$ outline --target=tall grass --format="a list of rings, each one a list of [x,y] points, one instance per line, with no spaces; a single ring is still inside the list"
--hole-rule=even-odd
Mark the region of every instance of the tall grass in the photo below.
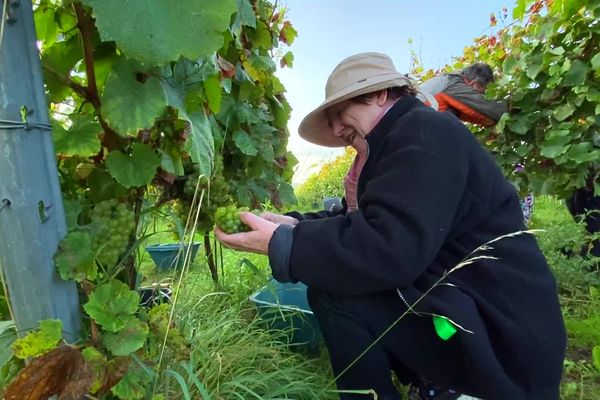
[[[206,295],[199,301],[188,301],[178,307],[176,315],[178,325],[191,345],[189,360],[167,360],[158,392],[169,399],[257,399],[332,399],[336,397],[324,390],[332,380],[329,370],[322,368],[325,364],[323,359],[310,359],[291,351],[285,343],[285,335],[265,331],[256,318],[246,317],[252,314],[245,304],[236,303],[227,293],[218,293]]]

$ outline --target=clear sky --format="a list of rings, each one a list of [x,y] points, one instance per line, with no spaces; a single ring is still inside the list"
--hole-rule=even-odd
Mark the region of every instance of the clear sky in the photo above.
[[[277,73],[287,90],[287,98],[293,109],[289,124],[290,138],[288,147],[300,161],[294,180],[296,184],[314,170],[314,165],[332,158],[343,152],[310,144],[298,136],[297,128],[302,118],[324,100],[324,90],[326,79],[337,63],[346,57],[359,52],[376,51],[388,54],[393,60],[399,72],[408,72],[410,65],[410,39],[415,50],[425,68],[439,68],[450,62],[452,57],[461,55],[464,47],[471,44],[474,38],[484,33],[490,33],[489,22],[490,14],[495,12],[500,28],[503,23],[500,17],[503,7],[507,7],[510,16],[515,0],[319,0],[284,0],[279,3],[288,8],[287,17],[298,32],[298,36],[290,48],[295,57],[293,68],[284,68]]]

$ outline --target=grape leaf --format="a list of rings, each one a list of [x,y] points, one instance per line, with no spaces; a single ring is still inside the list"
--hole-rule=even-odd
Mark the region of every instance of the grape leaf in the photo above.
[[[248,29],[246,33],[252,44],[255,48],[267,50],[272,47],[272,39],[271,32],[266,24],[262,21],[258,19],[255,29]]]
[[[31,331],[25,336],[16,340],[15,341],[12,346],[15,356],[21,359],[25,359],[29,357],[35,357],[43,354],[55,348],[62,339],[62,323],[60,320],[48,319],[40,322],[39,329]]]
[[[198,164],[200,173],[206,175],[211,175],[212,171],[214,154],[214,142],[208,118],[204,112],[198,112],[190,115],[191,129],[191,133],[186,142],[185,146],[186,150],[190,155],[193,161]]]
[[[254,156],[258,154],[258,150],[251,137],[243,130],[241,129],[234,132],[233,137],[235,143],[242,153],[250,156]]]
[[[103,341],[107,349],[116,356],[125,356],[130,354],[141,348],[143,346],[148,335],[149,329],[147,324],[136,318],[134,318],[127,321],[127,324],[117,333],[106,332],[103,336]]]
[[[238,12],[238,16],[242,25],[249,26],[256,29],[256,17],[251,3],[247,0],[237,0],[237,5],[239,10]]]
[[[85,0],[82,2],[94,8],[94,15],[101,38],[105,41],[115,41],[120,49],[128,56],[147,64],[164,64],[178,59],[182,56],[193,60],[205,55],[211,55],[223,45],[223,33],[229,26],[231,16],[237,9],[235,0],[178,0],[176,8],[171,2],[165,1],[130,0],[126,2],[119,0]]]
[[[160,166],[161,161],[158,155],[147,145],[140,143],[133,143],[131,147],[131,154],[127,155],[119,151],[112,151],[106,158],[106,165],[109,172],[120,184],[127,188],[143,186],[151,182],[156,173],[156,169]]]
[[[67,130],[57,125],[53,126],[53,139],[56,153],[68,156],[78,155],[82,157],[89,157],[98,153],[101,148],[101,144],[99,135],[102,131],[101,126],[96,122],[92,116],[85,114],[77,114],[71,117],[72,126]]]
[[[95,288],[89,297],[89,301],[84,306],[84,310],[97,322],[106,330],[110,332],[117,332],[125,327],[138,308],[139,302],[139,295],[134,291],[130,290],[128,286],[124,283],[116,280],[112,280]]]
[[[93,347],[87,347],[81,351],[82,355],[91,371],[92,375],[92,381],[91,386],[89,391],[93,394],[97,392],[102,386],[104,377],[105,370],[107,367],[107,362],[106,357],[95,348]]]
[[[72,231],[59,243],[59,248],[54,257],[55,262],[61,278],[64,280],[72,279],[81,282],[85,279],[95,279],[97,275],[97,268],[95,264],[95,254],[92,249],[92,240],[90,234],[86,232]]]
[[[152,376],[148,375],[139,365],[131,366],[130,367],[120,381],[111,389],[112,393],[121,399],[128,400],[135,400],[144,398],[146,388],[144,387],[152,380]]]
[[[582,85],[585,83],[588,69],[584,62],[577,59],[572,62],[569,70],[565,74],[563,79],[563,83],[568,86],[573,86]]]
[[[218,74],[207,77],[203,82],[203,85],[206,96],[210,110],[215,114],[219,112],[221,104],[221,100],[222,94],[220,83],[220,79]]]
[[[146,129],[152,126],[156,118],[162,114],[166,106],[166,99],[159,80],[153,76],[146,77],[143,83],[136,79],[136,73],[143,74],[139,65],[132,61],[121,59],[116,63],[107,79],[102,97],[102,108],[103,116],[111,127],[122,137],[133,136],[141,129]]]
[[[190,134],[186,140],[185,149],[190,155],[194,163],[198,164],[200,173],[208,176],[212,174],[212,170],[214,161],[214,140],[210,124],[206,115],[202,110],[193,114],[188,114],[183,101],[183,96],[178,88],[175,87],[168,82],[164,81],[162,86],[167,98],[168,105],[174,108],[178,111],[178,117],[183,120],[187,121],[189,125]]]
[[[575,109],[573,105],[569,103],[565,103],[555,108],[554,113],[555,118],[559,121],[563,121],[574,113]]]

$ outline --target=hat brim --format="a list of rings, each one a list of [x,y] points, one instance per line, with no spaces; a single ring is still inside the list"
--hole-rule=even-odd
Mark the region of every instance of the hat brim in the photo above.
[[[328,147],[340,147],[347,146],[347,143],[339,137],[334,136],[332,128],[330,127],[325,113],[326,109],[334,105],[358,96],[392,87],[399,87],[411,85],[411,81],[406,77],[398,73],[392,73],[371,77],[354,83],[331,95],[313,111],[308,114],[301,122],[298,129],[299,135],[306,140],[312,143]]]

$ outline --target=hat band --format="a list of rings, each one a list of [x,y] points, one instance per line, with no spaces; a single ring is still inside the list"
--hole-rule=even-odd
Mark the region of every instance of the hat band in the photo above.
[[[371,84],[372,85],[379,83],[384,82],[389,79],[389,80],[396,79],[400,78],[406,81],[406,84],[410,84],[410,82],[407,78],[396,72],[394,73],[388,73],[375,75],[365,78],[359,80],[351,83],[339,89],[332,93],[327,94],[326,98],[330,98],[335,96],[336,94],[348,91],[348,89],[358,84],[369,81],[376,80],[377,81]],[[361,88],[368,88],[368,85]],[[381,79],[382,77],[387,79]]]

